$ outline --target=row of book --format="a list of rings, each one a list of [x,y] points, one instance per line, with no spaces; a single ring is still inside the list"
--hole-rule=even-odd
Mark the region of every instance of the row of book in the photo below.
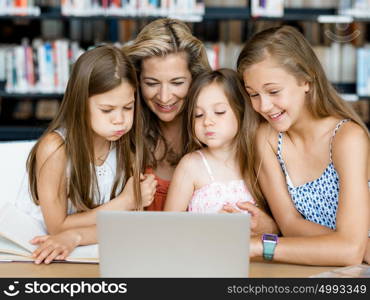
[[[41,11],[40,7],[35,4],[35,0],[1,0],[0,3],[0,15],[32,15],[39,16]]]
[[[73,42],[65,39],[59,39],[52,41],[42,41],[36,38],[31,44],[25,39],[21,45],[5,45],[0,47],[0,81],[6,81],[5,90],[10,93],[63,93],[69,77],[71,66],[83,51],[77,42]],[[357,93],[362,96],[370,96],[370,43],[361,48],[357,48],[349,43],[344,43],[334,42],[329,46],[315,46],[314,50],[322,64],[330,81],[334,83],[357,83],[358,88]],[[226,43],[222,42],[217,43],[206,43],[207,54],[212,67],[215,68],[226,67],[235,69],[237,58],[244,44],[231,42]]]
[[[370,0],[340,0],[340,3],[338,13],[345,15],[350,15],[355,17],[366,18],[370,18]]]
[[[167,16],[188,21],[201,21],[205,10],[204,0],[61,0],[61,10],[63,15],[70,16],[92,16],[96,15],[115,16],[126,16],[130,17],[143,16],[156,16],[163,17]]]
[[[35,39],[30,45],[26,39],[20,45],[4,45],[0,47],[0,81],[5,81],[5,90],[9,93],[63,93],[65,89],[70,75],[71,65],[83,52],[78,43],[69,41],[64,39],[52,41],[43,41],[39,39]]]
[[[360,96],[370,96],[370,45],[367,45],[363,48],[357,48],[349,43],[342,43],[334,42],[329,46],[317,46],[313,47],[315,52],[319,59],[326,73],[329,80],[334,83],[353,83],[357,82],[357,94]],[[213,43],[215,44],[206,43],[208,57],[212,68],[226,67],[235,69],[237,58],[243,45],[241,44],[237,44],[230,42],[232,43]]]

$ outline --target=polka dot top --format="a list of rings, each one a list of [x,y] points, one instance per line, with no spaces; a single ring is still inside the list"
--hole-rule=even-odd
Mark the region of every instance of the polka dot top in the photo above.
[[[290,195],[296,208],[305,219],[333,229],[336,229],[336,213],[338,205],[339,185],[339,177],[332,160],[332,141],[337,131],[343,123],[349,121],[349,119],[343,119],[336,126],[330,141],[330,163],[319,178],[299,186],[294,186],[290,178],[284,161],[282,157],[283,134],[281,131],[278,136],[278,142],[277,157],[283,172],[285,176],[288,189]]]

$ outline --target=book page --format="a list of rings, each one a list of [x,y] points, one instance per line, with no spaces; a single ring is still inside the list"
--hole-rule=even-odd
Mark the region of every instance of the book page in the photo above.
[[[36,236],[45,235],[46,233],[41,223],[17,208],[9,202],[5,202],[4,204],[0,206],[0,235],[12,241],[27,250],[33,252],[37,247],[29,243],[30,240]]]
[[[14,254],[28,257],[32,254],[31,253],[9,240],[5,238],[0,236],[0,251],[1,255],[6,255],[2,253],[5,253]]]
[[[72,262],[84,262],[88,263],[89,262],[94,263],[98,263],[98,246],[99,245],[95,244],[94,245],[82,246],[77,247],[68,257],[66,260]]]

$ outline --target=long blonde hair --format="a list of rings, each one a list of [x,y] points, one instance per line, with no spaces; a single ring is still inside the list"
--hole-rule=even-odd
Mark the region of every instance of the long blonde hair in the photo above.
[[[205,146],[197,138],[195,132],[195,109],[199,95],[203,89],[213,83],[218,84],[223,90],[231,108],[235,115],[238,123],[238,132],[234,139],[236,151],[236,158],[240,169],[239,170],[254,199],[258,201],[259,197],[252,188],[252,183],[249,176],[250,171],[254,166],[247,158],[252,154],[248,152],[253,149],[247,145],[253,143],[258,125],[258,120],[257,116],[254,112],[252,107],[247,104],[247,95],[242,83],[242,78],[238,73],[231,69],[223,68],[217,70],[205,72],[201,74],[193,81],[188,94],[188,104],[184,111],[183,127],[187,129],[187,133],[189,142],[186,148],[186,152],[191,152],[199,149]],[[261,201],[259,205],[265,205]]]
[[[115,142],[117,161],[116,174],[110,197],[112,198],[123,190],[122,184],[129,176],[134,176],[134,186],[136,203],[139,210],[142,206],[139,179],[142,162],[142,143],[140,138],[142,129],[142,121],[140,117],[140,108],[137,91],[138,85],[134,67],[127,57],[116,47],[105,45],[85,52],[75,63],[58,113],[49,126],[30,152],[27,162],[30,191],[34,202],[38,205],[39,201],[37,186],[36,153],[41,142],[46,136],[59,128],[64,128],[66,132],[65,140],[59,147],[64,146],[68,162],[71,165],[67,190],[67,196],[78,211],[85,211],[95,207],[94,198],[90,191],[96,191],[100,193],[97,182],[94,161],[93,133],[91,127],[88,105],[89,98],[94,95],[101,94],[111,90],[118,86],[124,81],[128,82],[135,90],[134,124],[133,129]]]
[[[202,42],[193,36],[188,26],[184,23],[178,20],[165,18],[156,20],[150,23],[143,28],[133,42],[123,47],[123,51],[125,52],[135,65],[138,77],[140,78],[142,63],[144,59],[152,57],[164,57],[167,55],[175,53],[185,53],[188,61],[188,68],[193,78],[204,71],[211,69],[208,60],[205,47]],[[176,165],[184,153],[174,154],[162,134],[158,117],[152,112],[143,99],[141,101],[144,123],[144,165],[155,168],[157,164],[157,160],[161,161],[165,159],[172,165]],[[154,156],[154,153],[159,141],[163,142],[165,148],[162,157],[158,159]],[[179,133],[183,138],[183,145],[187,144],[186,138],[185,134]]]
[[[311,46],[301,33],[293,27],[289,26],[281,26],[267,29],[256,34],[246,43],[239,56],[237,62],[237,69],[240,75],[251,66],[264,60],[268,56],[272,56],[276,63],[296,78],[298,82],[308,82],[311,90],[307,93],[308,109],[315,118],[322,118],[330,116],[345,119],[350,119],[360,126],[369,134],[366,126],[361,119],[347,103],[342,99],[328,80],[322,67]],[[251,162],[256,159],[255,150],[252,150],[253,155],[247,158]],[[257,176],[253,169],[250,174],[257,181]],[[261,123],[264,119],[260,117]],[[255,189],[259,189],[257,185]]]

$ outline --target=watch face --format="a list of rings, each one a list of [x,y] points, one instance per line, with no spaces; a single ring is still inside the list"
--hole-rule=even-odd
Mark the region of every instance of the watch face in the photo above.
[[[271,234],[264,234],[263,236],[263,240],[268,241],[272,241],[276,242],[277,240],[277,235]]]

